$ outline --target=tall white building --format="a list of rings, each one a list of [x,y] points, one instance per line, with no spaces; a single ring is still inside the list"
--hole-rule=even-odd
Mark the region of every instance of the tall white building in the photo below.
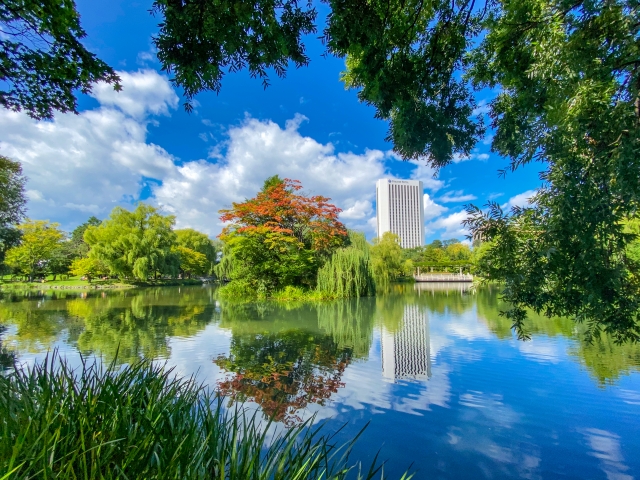
[[[377,227],[378,237],[381,238],[384,233],[389,231],[399,236],[402,248],[412,248],[424,245],[424,218],[423,195],[423,182],[414,180],[401,180],[381,179],[376,182],[376,193]]]

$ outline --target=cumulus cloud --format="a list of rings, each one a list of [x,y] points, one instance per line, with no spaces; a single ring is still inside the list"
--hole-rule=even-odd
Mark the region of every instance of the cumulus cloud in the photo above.
[[[424,210],[424,217],[425,221],[438,217],[448,209],[445,207],[436,203],[430,198],[429,194],[425,193],[423,198]]]
[[[443,217],[438,218],[431,222],[427,223],[426,230],[428,233],[432,233],[440,231],[441,238],[456,238],[460,239],[469,235],[469,230],[462,225],[462,221],[468,217],[465,211],[459,211]]]
[[[364,228],[371,232],[369,221],[373,212],[372,204],[375,194],[375,181],[387,174],[384,163],[386,155],[378,150],[368,150],[360,155],[349,153],[336,153],[331,143],[322,144],[309,137],[303,137],[298,131],[300,124],[308,119],[301,115],[297,115],[282,128],[273,121],[262,121],[248,117],[239,125],[231,128],[227,131],[226,151],[216,163],[203,160],[189,162],[177,167],[163,179],[163,184],[153,187],[156,201],[167,210],[177,213],[179,225],[195,225],[211,234],[218,233],[222,226],[218,220],[217,209],[230,206],[232,202],[254,195],[266,177],[277,174],[283,177],[294,178],[301,181],[307,193],[326,195],[344,210],[341,217],[351,228]]]
[[[132,73],[118,72],[123,81],[123,92],[113,92],[109,86],[98,85],[92,93],[104,106],[76,115],[57,115],[54,120],[37,122],[22,114],[0,109],[0,129],[3,133],[0,143],[0,153],[21,161],[28,180],[29,216],[35,218],[54,219],[67,226],[78,223],[88,214],[105,216],[113,206],[139,194],[143,177],[162,178],[175,169],[173,156],[157,145],[146,143],[148,115],[166,113],[177,105],[177,97],[165,78],[149,70]],[[119,99],[113,95],[123,95]]]
[[[212,147],[208,159],[176,162],[177,158],[160,146],[147,141],[147,128],[157,115],[167,115],[178,105],[178,99],[166,78],[151,70],[142,70],[134,73],[118,72],[123,81],[123,91],[117,94],[106,85],[98,85],[92,93],[101,106],[77,115],[57,115],[53,121],[37,122],[22,114],[0,109],[0,153],[21,161],[28,179],[29,215],[34,218],[55,219],[70,229],[91,214],[104,218],[115,205],[128,203],[139,198],[145,184],[152,193],[151,201],[177,216],[177,225],[194,227],[216,236],[221,228],[218,210],[255,194],[266,177],[276,174],[301,180],[306,193],[328,195],[343,211],[341,217],[349,227],[362,229],[372,234],[375,229],[375,180],[390,176],[385,163],[391,158],[387,152],[368,150],[361,154],[336,152],[333,143],[321,143],[298,132],[306,117],[297,115],[282,127],[274,122],[246,117],[241,123],[225,130],[225,140]]]
[[[111,85],[104,83],[100,83],[95,86],[91,95],[95,97],[103,107],[115,107],[128,115],[140,120],[149,114],[160,115],[169,115],[170,109],[177,107],[179,99],[166,78],[152,70],[140,70],[136,72],[117,72],[122,81],[123,89],[119,92],[115,91]]]
[[[530,205],[530,200],[535,194],[537,190],[528,190],[524,192],[512,197],[505,203],[500,207],[504,210],[510,209],[515,206],[525,207]]]
[[[471,201],[477,199],[476,195],[468,194],[465,195],[463,191],[459,190],[460,191],[451,191],[447,192],[442,196],[438,200],[443,203],[451,203]]]

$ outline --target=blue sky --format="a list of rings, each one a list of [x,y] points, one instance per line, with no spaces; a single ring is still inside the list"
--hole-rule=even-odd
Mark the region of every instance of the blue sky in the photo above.
[[[338,78],[345,65],[342,59],[322,55],[324,50],[316,35],[308,36],[306,43],[311,62],[307,68],[291,67],[285,79],[271,78],[271,86],[266,90],[245,72],[225,75],[220,95],[211,92],[198,95],[196,110],[188,115],[182,107],[181,91],[172,87],[156,60],[151,41],[159,20],[148,13],[152,2],[77,0],[77,5],[86,34],[85,45],[122,74],[124,90],[118,94],[103,85],[79,100],[80,115],[57,115],[53,121],[36,122],[23,115],[0,110],[0,153],[22,161],[28,179],[29,217],[56,220],[68,231],[92,214],[104,219],[115,205],[126,205],[143,198],[176,215],[178,227],[193,227],[216,236],[222,228],[216,211],[255,193],[264,178],[274,174],[301,180],[307,192],[329,196],[343,209],[342,219],[348,226],[365,231],[370,238],[375,234],[375,181],[381,177],[416,178],[425,181],[426,239],[465,237],[461,224],[464,203],[485,204],[490,198],[502,204],[522,204],[538,184],[539,165],[532,165],[503,179],[497,173],[508,161],[490,152],[490,135],[478,145],[472,157],[445,167],[434,179],[432,170],[423,165],[402,161],[390,153],[392,145],[384,141],[388,127],[386,122],[374,119],[374,109],[359,103],[355,91],[346,91]],[[318,5],[320,22],[326,14],[326,5]],[[478,100],[489,100],[492,92],[482,92]]]

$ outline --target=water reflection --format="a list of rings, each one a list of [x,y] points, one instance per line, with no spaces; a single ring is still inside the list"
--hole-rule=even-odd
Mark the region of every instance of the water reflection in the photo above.
[[[393,284],[378,297],[312,304],[288,303],[233,304],[219,300],[213,287],[143,289],[123,292],[56,293],[0,296],[0,363],[17,355],[19,361],[34,362],[54,346],[69,358],[93,354],[102,359],[126,362],[142,356],[165,359],[183,375],[197,374],[199,380],[224,392],[232,404],[239,401],[253,402],[268,417],[287,427],[314,414],[338,427],[347,424],[341,434],[348,440],[370,421],[361,448],[353,453],[365,458],[382,447],[391,479],[414,461],[420,478],[533,478],[567,476],[578,478],[628,478],[640,475],[640,462],[632,452],[640,450],[639,422],[640,414],[640,345],[615,345],[605,335],[591,345],[581,341],[581,327],[566,319],[550,319],[532,315],[526,326],[532,334],[531,342],[517,342],[506,319],[500,315],[499,289],[490,287],[471,292],[468,284],[425,284]]]
[[[271,334],[276,336],[293,328],[330,337],[338,352],[349,352],[350,361],[366,361],[369,357],[376,327],[380,329],[383,377],[392,381],[407,380],[421,381],[429,378],[432,357],[451,341],[439,336],[435,341],[430,335],[430,316],[454,315],[455,321],[446,326],[447,339],[452,335],[469,340],[494,337],[514,341],[510,321],[498,313],[507,307],[499,301],[499,288],[489,287],[470,292],[468,283],[417,283],[390,285],[387,292],[374,298],[320,303],[316,305],[284,304],[216,305],[215,288],[155,288],[114,292],[29,292],[24,295],[5,294],[0,297],[0,322],[4,328],[2,357],[9,363],[11,351],[36,353],[45,351],[53,346],[68,345],[86,355],[95,354],[110,361],[117,356],[119,362],[128,362],[138,357],[168,358],[171,354],[170,339],[194,337],[208,325],[217,323],[234,334],[259,333],[267,325]],[[617,345],[604,334],[592,344],[581,341],[582,327],[565,318],[548,318],[531,313],[525,327],[532,335],[532,341],[514,343],[523,355],[540,362],[557,363],[568,353],[580,363],[601,386],[615,384],[620,378],[640,368],[640,344]],[[558,336],[571,339],[567,349],[546,339]]]
[[[169,340],[173,337],[186,337],[195,335],[216,317],[216,312],[209,293],[203,289],[184,291],[157,288],[141,290],[112,292],[83,292],[75,295],[67,293],[31,294],[23,298],[14,295],[4,296],[0,302],[0,318],[6,327],[11,327],[5,338],[18,352],[44,352],[61,342],[74,348],[86,356],[95,355],[109,361],[115,360],[119,363],[126,363],[142,357],[153,358],[168,358],[170,354]]]
[[[382,373],[384,377],[394,382],[400,380],[425,380],[431,377],[431,367],[429,329],[429,322],[427,312],[418,305],[406,305],[400,328],[390,332],[383,325],[381,335]]]

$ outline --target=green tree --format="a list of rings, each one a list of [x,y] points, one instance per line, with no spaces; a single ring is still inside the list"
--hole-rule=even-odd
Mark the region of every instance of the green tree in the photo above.
[[[27,275],[30,282],[33,281],[34,277],[39,274],[45,274],[48,270],[49,264],[53,257],[57,254],[61,247],[61,243],[64,238],[64,234],[59,229],[59,224],[41,220],[28,220],[17,227],[21,233],[21,244],[8,250],[6,254],[6,263],[11,267]]]
[[[203,275],[209,272],[211,265],[207,258],[204,254],[181,245],[177,245],[172,248],[172,251],[179,257],[179,268],[182,274],[191,278],[192,275]]]
[[[88,256],[89,246],[84,240],[84,232],[91,226],[97,226],[101,224],[101,220],[94,216],[91,216],[87,221],[77,227],[71,232],[70,247],[73,253],[73,259],[84,257]]]
[[[164,274],[173,275],[177,273],[179,262],[177,255],[171,252],[171,247],[175,245],[176,236],[172,229],[175,222],[175,216],[163,216],[154,207],[140,202],[134,211],[129,211],[120,207],[115,207],[107,220],[103,221],[99,226],[91,226],[86,229],[84,239],[90,247],[90,256],[103,262],[109,269],[111,273],[120,277],[131,278],[144,281],[153,275]]]
[[[3,272],[5,254],[8,249],[19,244],[20,236],[20,231],[13,226],[23,218],[25,210],[26,200],[24,193],[24,187],[26,179],[22,174],[22,169],[20,164],[4,156],[0,155],[0,272]]]
[[[403,252],[400,244],[400,240],[399,236],[391,232],[385,232],[381,239],[374,239],[374,244],[371,248],[371,256],[372,266],[376,282],[385,283],[395,279],[404,274],[404,265]]]
[[[79,22],[80,18],[73,1],[45,0],[38,1],[22,0],[4,0],[0,5],[0,74],[0,106],[16,111],[25,110],[29,116],[37,119],[51,118],[55,110],[63,112],[77,112],[76,92],[89,93],[94,82],[102,81],[113,84],[115,90],[120,90],[119,78],[111,68],[84,47],[81,41],[86,35]]]
[[[337,219],[340,209],[329,203],[330,199],[320,196],[306,196],[297,193],[302,187],[299,181],[274,177],[267,178],[262,189],[256,196],[241,203],[234,203],[231,209],[221,211],[221,220],[232,223],[227,225],[220,236],[225,245],[223,258],[217,269],[217,274],[232,281],[225,291],[265,296],[276,290],[291,285],[315,288],[318,269],[331,255],[335,250],[348,242],[346,227]]]
[[[363,233],[349,231],[349,245],[336,250],[332,255],[318,271],[317,276],[317,289],[326,294],[338,297],[357,297],[375,295],[375,285],[374,272],[371,260],[370,247]]]
[[[75,276],[85,277],[88,281],[90,283],[92,279],[101,275],[104,275],[108,273],[108,268],[101,261],[94,258],[85,257],[74,259],[69,268],[69,271]]]
[[[217,261],[218,250],[212,240],[205,234],[192,229],[181,229],[175,230],[176,236],[176,243],[177,245],[201,254],[205,256],[207,264],[207,266],[204,270],[198,269],[199,275],[210,274]]]

